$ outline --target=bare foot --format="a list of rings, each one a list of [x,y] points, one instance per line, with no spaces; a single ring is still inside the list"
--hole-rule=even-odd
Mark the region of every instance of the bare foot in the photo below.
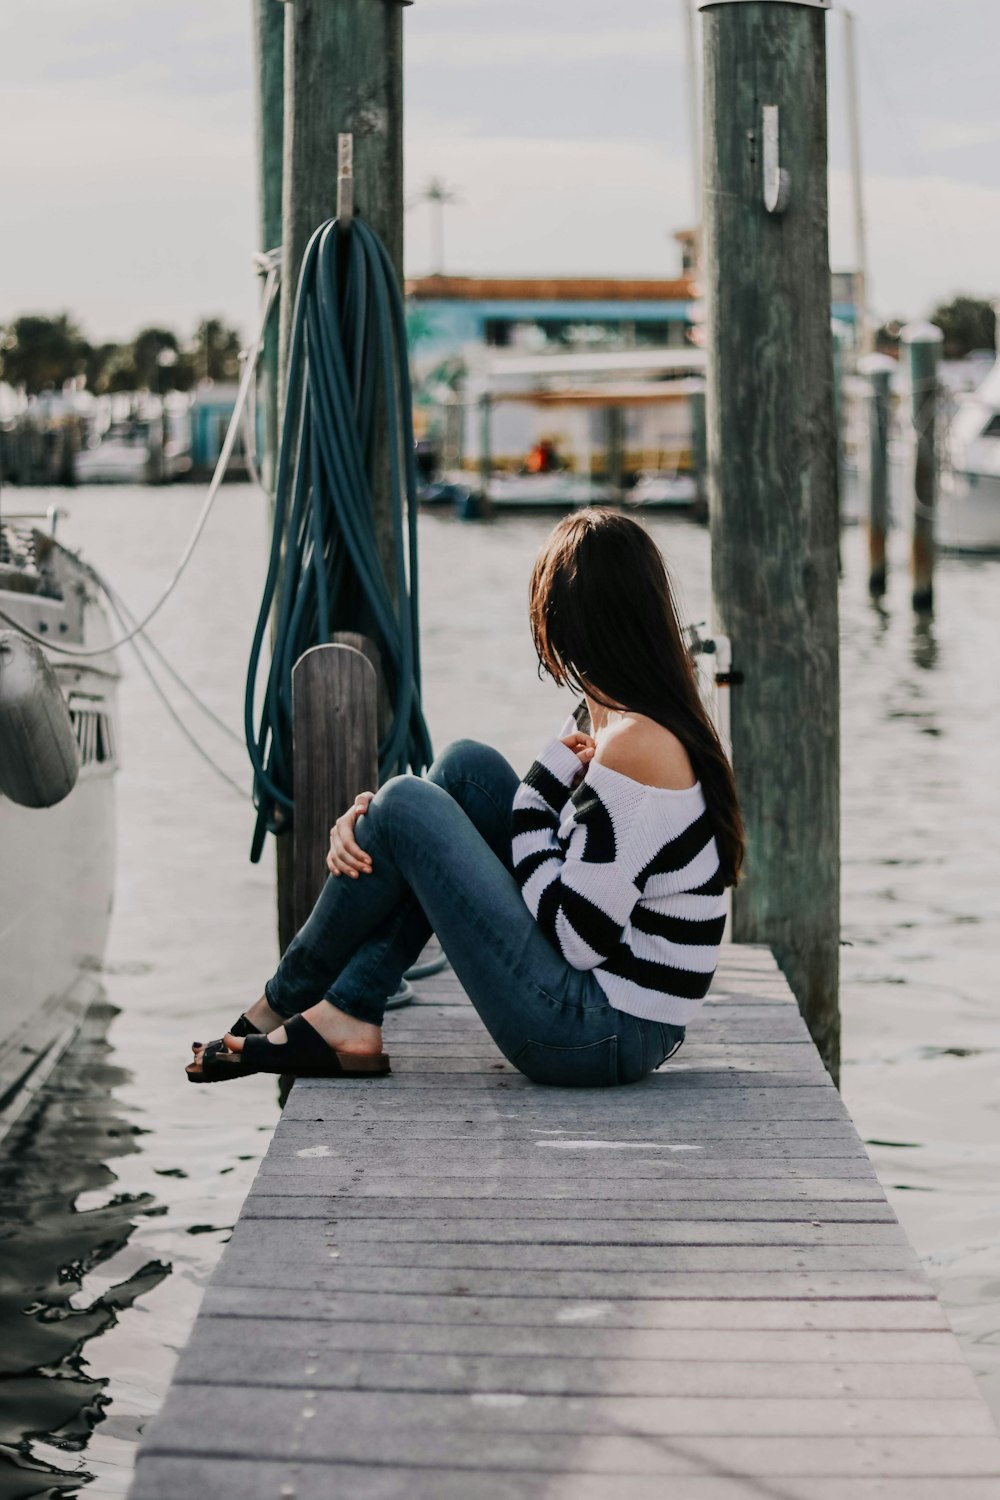
[[[381,1028],[348,1015],[324,1000],[302,1012],[303,1016],[334,1050],[354,1055],[379,1055],[382,1051],[382,1035]],[[228,1034],[224,1038],[227,1048],[234,1052],[242,1052],[244,1039]],[[284,1025],[268,1032],[270,1041],[276,1045],[286,1041]]]

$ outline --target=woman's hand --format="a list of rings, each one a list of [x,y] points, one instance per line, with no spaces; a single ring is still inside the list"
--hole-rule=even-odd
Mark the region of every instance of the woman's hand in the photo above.
[[[568,735],[562,739],[562,743],[576,754],[584,767],[590,762],[596,750],[596,740],[590,735],[578,731]]]
[[[326,860],[327,868],[332,876],[347,874],[356,879],[360,873],[371,873],[372,863],[370,856],[354,839],[354,829],[358,818],[364,814],[376,794],[366,791],[359,793],[351,807],[337,820],[330,833],[330,848]]]
[[[574,787],[579,784],[585,774],[587,766],[593,757],[596,749],[596,741],[592,736],[581,732],[574,732],[562,739],[562,743],[577,755],[580,762],[581,769],[574,782]]]

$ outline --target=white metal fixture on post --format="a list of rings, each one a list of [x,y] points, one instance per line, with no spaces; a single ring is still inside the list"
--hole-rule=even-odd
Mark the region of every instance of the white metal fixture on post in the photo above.
[[[830,9],[832,5],[832,0],[697,0],[698,9],[702,10],[718,4],[737,3],[775,3],[805,5],[815,8]]]
[[[336,218],[348,226],[354,216],[353,133],[338,133],[338,144],[337,210]]]

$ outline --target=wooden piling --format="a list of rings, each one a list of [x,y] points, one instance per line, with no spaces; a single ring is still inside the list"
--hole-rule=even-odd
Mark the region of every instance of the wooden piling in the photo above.
[[[254,0],[254,29],[258,179],[258,244],[261,252],[269,252],[281,246],[282,232],[283,121],[284,113],[284,8],[274,0]],[[278,357],[279,333],[276,317],[265,336],[260,365],[260,385],[264,416],[264,448],[262,456],[262,477],[266,488],[273,493],[277,459],[279,426]]]
[[[772,946],[828,1069],[837,1078],[839,1058],[839,835],[838,526],[828,243],[825,18],[822,4],[768,0],[700,0],[704,23],[706,270],[708,309],[708,451],[715,630],[732,640],[734,674],[731,716],[733,760],[748,831],[747,875],[733,897],[734,939]]]
[[[867,378],[870,388],[868,403],[868,445],[867,502],[869,549],[869,586],[872,597],[879,598],[885,594],[887,581],[887,562],[886,541],[890,517],[888,445],[891,415],[891,381],[898,367],[896,361],[887,355],[871,354],[863,357],[858,364],[858,373]]]
[[[832,328],[833,379],[836,458],[836,491],[839,522],[843,525],[845,502],[845,438],[846,416],[844,394],[844,379],[849,358],[848,335],[844,326],[838,321]]]
[[[918,613],[931,613],[933,609],[933,587],[935,552],[935,520],[937,489],[936,425],[938,398],[938,368],[943,340],[942,330],[929,323],[910,323],[901,331],[901,342],[908,351],[914,442],[912,545],[911,555],[913,608]]]
[[[298,276],[304,249],[314,230],[336,212],[339,133],[353,134],[353,205],[384,242],[401,281],[403,253],[402,92],[402,6],[411,0],[296,0],[280,7],[284,14],[284,98],[282,192],[282,274],[279,346],[279,390],[286,390],[288,354]],[[387,429],[381,415],[376,425],[373,504],[379,553],[391,594],[396,590]],[[293,870],[286,839],[278,838],[278,935],[283,950],[293,933]]]
[[[694,518],[701,522],[707,521],[708,517],[706,396],[703,383],[699,383],[690,390],[689,401],[691,428],[692,471],[696,489],[694,507]]]
[[[399,0],[299,0],[285,6],[285,95],[283,197],[283,272],[280,315],[282,351],[287,358],[298,273],[305,246],[315,228],[335,213],[339,133],[353,134],[354,206],[382,239],[402,284],[403,236],[402,82],[402,8]],[[396,589],[387,438],[383,430],[378,446],[374,500],[375,520],[381,560],[391,590]]]
[[[625,487],[625,463],[626,423],[624,407],[610,405],[606,410],[606,457],[605,466],[607,487],[610,499],[617,503],[621,503]]]
[[[493,402],[490,392],[484,392],[479,401],[480,431],[480,445],[479,463],[481,492],[480,515],[486,515],[490,508],[490,485],[492,469],[492,456],[491,437]]]
[[[296,930],[305,922],[327,877],[325,862],[332,825],[350,806],[360,791],[378,789],[377,724],[377,680],[374,667],[363,652],[349,645],[337,643],[315,647],[303,654],[293,670],[293,763],[295,788],[294,859],[294,913]]]

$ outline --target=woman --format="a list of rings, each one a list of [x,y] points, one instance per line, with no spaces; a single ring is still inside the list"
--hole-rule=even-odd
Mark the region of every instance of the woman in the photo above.
[[[466,739],[449,746],[424,778],[404,774],[359,797],[333,828],[327,863],[331,877],[261,997],[220,1042],[195,1047],[191,1081],[212,1082],[260,1071],[309,1077],[387,1073],[381,1030],[384,1007],[433,930],[492,1037],[511,1063],[538,1083],[587,1086],[636,1082],[675,1052],[714,972],[725,919],[725,887],[737,881],[744,849],[741,819],[730,766],[698,693],[660,552],[640,524],[610,510],[590,509],[570,515],[557,526],[537,557],[530,585],[530,622],[541,671],[584,694],[591,733],[570,717],[521,782],[498,751]]]

